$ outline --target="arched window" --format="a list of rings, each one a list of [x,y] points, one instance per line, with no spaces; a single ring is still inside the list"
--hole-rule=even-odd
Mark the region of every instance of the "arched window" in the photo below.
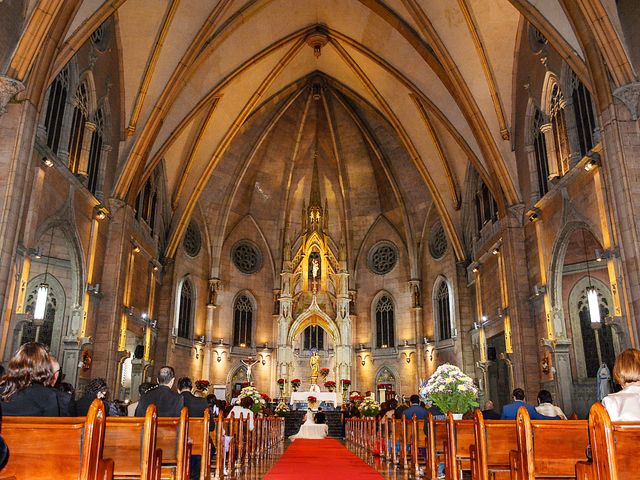
[[[193,295],[193,287],[190,281],[187,279],[183,281],[180,291],[178,315],[178,323],[177,336],[183,338],[191,338],[191,327],[192,323],[194,302]]]
[[[102,109],[98,109],[95,115],[95,123],[96,127],[92,135],[91,143],[90,147],[87,172],[88,174],[87,180],[88,179],[87,187],[92,194],[95,194],[98,186],[98,174],[103,145],[104,135],[104,114]]]
[[[22,323],[19,327],[17,347],[28,342],[38,342],[51,348],[53,329],[58,302],[53,291],[49,288],[48,292],[44,318],[41,323],[29,322]],[[34,311],[37,294],[37,288],[29,294],[26,300],[26,313],[31,313]]]
[[[498,217],[498,210],[497,203],[486,185],[480,179],[479,181],[474,200],[476,209],[476,223],[478,234],[487,223],[496,221]]]
[[[86,83],[82,82],[78,87],[72,100],[74,106],[68,147],[69,159],[68,167],[72,173],[80,173],[82,149],[85,132],[85,128],[88,117],[88,93]]]
[[[557,164],[557,173],[560,177],[569,171],[569,161],[570,151],[567,133],[564,108],[565,106],[565,100],[559,86],[556,82],[552,88],[549,109],[549,117],[552,129],[553,145],[556,156]]]
[[[304,331],[304,341],[303,350],[324,350],[324,340],[325,336],[323,327],[313,325],[307,327]]]
[[[68,95],[69,81],[69,73],[68,68],[64,68],[54,80],[49,89],[49,93],[44,123],[46,131],[46,143],[53,153],[57,154],[62,130],[64,114]]]
[[[236,299],[234,306],[234,337],[233,345],[240,347],[250,347],[252,343],[253,307],[251,299],[245,294],[243,294]]]
[[[452,339],[452,329],[451,306],[449,287],[445,280],[441,280],[435,291],[434,300],[434,311],[436,323],[438,331],[438,341]]]
[[[379,298],[375,309],[376,327],[376,344],[377,348],[393,348],[395,345],[394,322],[394,307],[392,299],[388,295],[384,295]]]
[[[584,85],[577,77],[575,73],[571,71],[571,89],[572,105],[575,117],[577,134],[580,151],[580,156],[584,157],[587,153],[594,145],[594,132],[596,125],[591,96],[589,92]]]
[[[577,305],[585,360],[586,375],[591,378],[595,378],[602,362],[606,364],[611,372],[612,371],[615,359],[615,354],[612,329],[611,326],[603,323],[599,324],[594,327],[591,322],[586,288],[581,295]],[[597,288],[600,312],[600,318],[605,319],[609,314],[609,307],[606,299]]]
[[[548,192],[548,184],[549,170],[547,152],[547,148],[544,134],[541,130],[544,120],[542,112],[536,107],[532,129],[533,130],[532,134],[538,181],[538,190],[540,198]]]
[[[146,181],[143,187],[138,194],[135,205],[136,218],[144,220],[153,232],[155,227],[156,221],[157,199],[158,195],[156,183],[152,178],[152,174]]]

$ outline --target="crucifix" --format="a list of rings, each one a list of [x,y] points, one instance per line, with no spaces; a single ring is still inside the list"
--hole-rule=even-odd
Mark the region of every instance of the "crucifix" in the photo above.
[[[248,355],[247,359],[242,359],[241,362],[246,368],[246,374],[247,382],[251,384],[252,382],[252,367],[259,361],[258,359],[254,360],[253,361],[253,357],[249,356]]]

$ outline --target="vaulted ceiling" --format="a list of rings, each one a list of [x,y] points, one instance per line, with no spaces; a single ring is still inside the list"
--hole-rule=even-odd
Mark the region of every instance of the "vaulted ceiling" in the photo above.
[[[255,192],[259,184],[277,197],[278,209],[299,209],[303,193],[296,185],[311,163],[288,175],[287,171],[302,158],[309,158],[318,121],[320,163],[325,176],[326,194],[338,207],[336,222],[352,222],[359,192],[375,190],[377,200],[371,211],[395,217],[397,227],[407,242],[420,231],[413,219],[430,206],[437,210],[458,258],[464,257],[461,240],[461,205],[466,172],[470,162],[495,194],[501,208],[521,202],[511,139],[514,61],[524,13],[551,39],[577,73],[585,73],[582,49],[558,0],[537,1],[515,0],[198,0],[87,0],[80,2],[51,74],[52,79],[94,30],[107,18],[114,14],[121,57],[121,79],[124,89],[122,120],[127,129],[122,136],[116,197],[126,198],[156,166],[163,162],[173,212],[171,236],[167,254],[171,257],[202,193],[212,188],[231,196],[223,202],[225,222],[245,208],[238,203],[249,182],[254,191],[251,203],[260,210]],[[239,175],[229,165],[232,160],[249,162],[250,172]],[[283,157],[277,175],[270,170],[268,159]],[[322,83],[321,100],[312,99],[313,81]],[[280,226],[294,227],[296,219],[278,220]]]

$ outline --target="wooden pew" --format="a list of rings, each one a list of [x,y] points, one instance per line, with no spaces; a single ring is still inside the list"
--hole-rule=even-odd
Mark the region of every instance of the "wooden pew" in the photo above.
[[[420,449],[426,450],[426,444],[427,440],[424,428],[425,420],[417,420],[415,413],[410,423],[409,436],[409,442],[411,445],[411,463],[415,472],[419,472],[420,468]]]
[[[114,472],[114,478],[123,479],[160,480],[161,476],[162,450],[156,447],[157,415],[155,405],[151,404],[147,409],[145,417],[107,417],[104,449],[104,453],[115,459]]]
[[[471,455],[472,459],[471,471],[473,480],[483,480],[510,479],[511,474],[510,467],[510,452],[518,449],[515,422],[510,420],[491,420],[485,421],[481,411],[477,408],[474,414],[474,444]]]
[[[520,407],[517,414],[516,424],[518,452],[513,454],[512,478],[520,480],[533,480],[537,478],[575,478],[575,471],[576,463],[586,459],[586,449],[589,443],[587,420],[542,420],[532,422],[525,407]]]
[[[103,402],[98,399],[91,404],[86,417],[3,417],[1,433],[9,449],[9,460],[0,473],[0,477],[21,480],[69,479],[92,480],[110,479],[113,473],[114,461],[103,457],[103,448],[105,433],[105,412]]]
[[[589,426],[593,464],[591,469],[582,470],[582,474],[592,474],[592,478],[596,478],[600,480],[626,480],[640,477],[640,456],[638,450],[640,443],[640,423],[633,422],[618,422],[612,423],[606,410],[602,404],[598,402],[591,407],[589,418]],[[581,470],[577,465],[577,471]]]
[[[427,420],[426,449],[426,474],[427,478],[438,478],[438,464],[444,461],[444,449],[447,442],[446,429],[446,422],[442,420],[434,420],[433,415],[429,411]]]
[[[407,468],[409,463],[408,459],[407,444],[407,424],[406,417],[402,414],[400,419],[394,419],[395,431],[395,436],[392,447],[394,452],[396,452],[396,441],[400,443],[399,457],[397,461],[403,468]],[[394,456],[394,461],[396,460]],[[394,431],[392,428],[392,432]]]
[[[204,412],[203,418],[189,418],[189,423],[188,432],[191,445],[191,455],[201,455],[200,480],[209,480],[211,472],[211,447],[212,445],[210,435],[210,412],[208,408]]]
[[[474,422],[471,420],[454,420],[453,415],[450,411],[447,416],[446,429],[445,470],[445,475],[447,479],[454,480],[461,480],[461,470],[471,470],[470,447],[475,443],[474,432]]]
[[[190,461],[191,449],[189,441],[189,421],[188,408],[183,406],[180,417],[162,417],[157,419],[156,448],[162,450],[162,478],[168,478],[172,480],[189,480],[190,470]]]

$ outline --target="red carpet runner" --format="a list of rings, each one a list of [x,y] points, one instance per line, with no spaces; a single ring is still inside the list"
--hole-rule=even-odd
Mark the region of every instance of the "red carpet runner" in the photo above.
[[[382,476],[338,441],[334,439],[312,440],[299,439],[293,442],[264,478],[268,480],[287,480],[291,479],[306,480],[340,480],[345,479],[356,480],[363,479],[378,480],[383,478]]]

